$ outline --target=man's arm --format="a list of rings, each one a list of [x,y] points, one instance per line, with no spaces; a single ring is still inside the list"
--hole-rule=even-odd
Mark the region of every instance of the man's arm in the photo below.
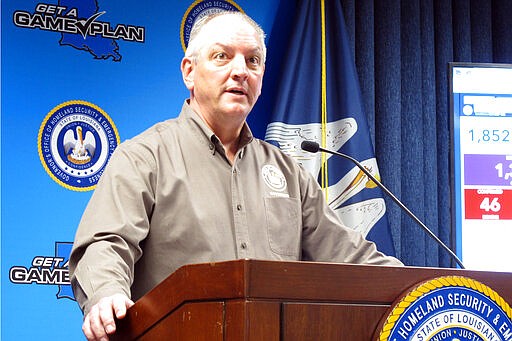
[[[154,203],[152,173],[154,162],[148,161],[149,157],[138,149],[128,151],[121,145],[115,151],[85,211],[77,231],[69,264],[71,283],[77,300],[85,316],[83,329],[87,337],[93,337],[111,331],[107,327],[112,325],[115,315],[124,316],[127,307],[132,305],[130,287],[133,282],[135,264],[142,255],[140,243],[149,233],[149,219]]]
[[[374,243],[365,239],[361,233],[347,227],[342,223],[337,215],[328,205],[325,199],[325,195],[316,181],[307,171],[303,170],[300,174],[303,218],[303,239],[302,237],[303,260],[361,264],[392,265],[400,266],[403,265],[399,260],[393,257],[385,255],[378,251]]]

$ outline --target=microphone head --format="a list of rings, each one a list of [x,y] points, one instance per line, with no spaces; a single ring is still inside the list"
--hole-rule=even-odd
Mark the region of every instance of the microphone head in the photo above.
[[[312,153],[315,153],[319,151],[319,145],[317,142],[304,140],[301,144],[301,149]]]

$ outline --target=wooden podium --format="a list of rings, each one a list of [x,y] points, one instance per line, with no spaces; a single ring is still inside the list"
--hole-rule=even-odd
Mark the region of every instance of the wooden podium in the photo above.
[[[294,340],[335,340],[370,341],[382,318],[386,316],[393,303],[413,287],[427,280],[442,276],[465,276],[480,282],[494,290],[508,303],[512,303],[512,273],[505,273],[435,268],[399,267],[303,262],[285,262],[250,260],[237,260],[225,262],[191,265],[180,268],[129,308],[126,318],[118,321],[118,332],[110,339],[117,340],[206,340],[210,341],[249,340]]]

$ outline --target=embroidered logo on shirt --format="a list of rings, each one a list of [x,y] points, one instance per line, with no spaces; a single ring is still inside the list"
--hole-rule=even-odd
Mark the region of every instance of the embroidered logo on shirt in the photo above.
[[[272,165],[266,165],[262,167],[262,176],[266,184],[270,189],[274,191],[283,192],[287,188],[287,184],[286,179],[283,173],[276,167]],[[277,193],[275,194],[283,195],[283,193]],[[270,193],[273,194],[273,192]]]

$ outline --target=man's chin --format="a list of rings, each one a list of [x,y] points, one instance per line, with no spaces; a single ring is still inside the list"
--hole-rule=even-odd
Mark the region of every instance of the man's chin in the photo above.
[[[231,103],[227,105],[226,106],[226,112],[234,116],[242,116],[246,117],[252,109],[252,108],[253,107],[246,103]]]

